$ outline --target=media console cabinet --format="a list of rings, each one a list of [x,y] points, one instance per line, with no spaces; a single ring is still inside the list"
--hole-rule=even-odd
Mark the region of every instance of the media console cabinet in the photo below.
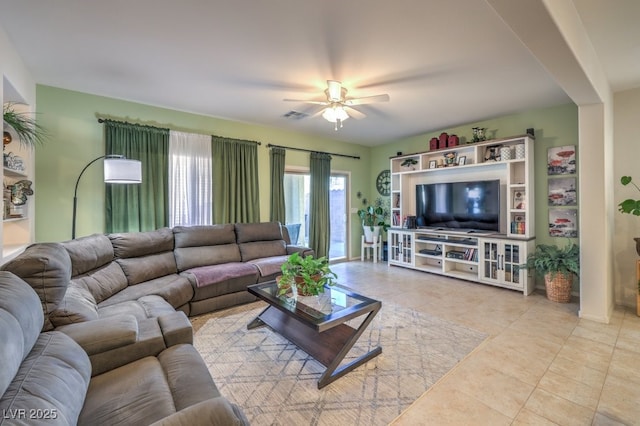
[[[534,188],[533,160],[534,156],[533,138],[529,135],[500,139],[413,154],[391,157],[391,204],[392,226],[388,232],[388,253],[389,265],[400,266],[520,291],[527,295],[535,289],[535,281],[530,271],[519,267],[526,261],[527,255],[535,249]],[[475,181],[478,180],[500,180],[500,232],[487,232],[442,228],[408,229],[403,227],[408,216],[416,216],[416,185],[435,183]],[[437,167],[451,158],[457,160],[452,165]],[[404,168],[403,163],[414,163]],[[457,164],[462,156],[465,162]]]

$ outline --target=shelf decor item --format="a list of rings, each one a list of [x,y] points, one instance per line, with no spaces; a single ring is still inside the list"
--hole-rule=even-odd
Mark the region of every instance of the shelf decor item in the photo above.
[[[407,158],[401,163],[401,167],[405,169],[406,170],[411,170],[411,171],[415,170],[415,165],[419,162],[414,158]]]
[[[16,135],[20,144],[28,148],[33,148],[35,145],[43,143],[48,136],[46,130],[33,118],[29,112],[16,112],[14,105],[16,104],[10,102],[3,105],[3,118],[5,129],[3,132],[3,147],[14,139]],[[14,135],[11,134],[12,130]]]
[[[338,276],[330,269],[328,259],[325,257],[316,258],[310,255],[303,257],[297,252],[291,255],[281,267],[282,274],[276,278],[278,289],[278,295],[282,296],[290,292],[295,296],[316,296],[325,291],[325,285],[333,286]]]
[[[580,257],[579,252],[579,247],[573,243],[569,243],[563,247],[559,247],[555,245],[547,245],[541,244],[536,247],[535,252],[529,255],[525,264],[520,267],[534,270],[545,279],[545,286],[548,299],[555,302],[566,303],[570,302],[571,296],[571,289],[574,275],[579,275],[580,266],[579,261]]]

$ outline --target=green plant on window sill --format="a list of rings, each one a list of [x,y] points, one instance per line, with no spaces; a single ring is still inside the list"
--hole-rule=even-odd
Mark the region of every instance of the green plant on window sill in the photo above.
[[[325,257],[316,258],[310,255],[303,257],[297,252],[291,255],[281,267],[282,275],[277,278],[278,286],[278,295],[283,295],[290,291],[291,287],[295,284],[298,294],[304,296],[313,295],[317,295],[324,292],[325,285],[333,286],[338,276],[330,269],[328,259]]]

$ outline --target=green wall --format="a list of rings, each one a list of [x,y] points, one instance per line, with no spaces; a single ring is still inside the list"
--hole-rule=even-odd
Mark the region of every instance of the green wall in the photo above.
[[[368,185],[371,148],[360,145],[261,126],[230,121],[51,87],[38,85],[36,91],[39,121],[51,134],[50,141],[36,149],[36,181],[34,186],[36,201],[36,241],[63,241],[70,238],[74,184],[81,170],[91,160],[104,154],[103,126],[96,121],[98,116],[183,131],[259,141],[263,143],[258,149],[261,202],[260,207],[262,221],[269,220],[270,179],[269,174],[269,151],[266,147],[267,143],[360,156],[360,160],[333,156],[331,169],[349,172],[353,188],[362,188]],[[78,207],[77,236],[104,232],[104,184],[102,180],[102,167],[95,163],[83,175],[78,191]],[[286,155],[286,166],[309,167],[309,153],[289,150]],[[359,253],[361,229],[352,225],[351,236],[351,253]],[[352,220],[357,220],[357,216],[353,213]]]
[[[373,148],[371,156],[370,184],[368,192],[375,191],[375,178],[382,169],[389,169],[389,158],[400,152],[407,154],[428,151],[430,138],[439,136],[441,132],[458,135],[463,143],[472,138],[472,127],[482,127],[487,128],[487,136],[492,139],[522,135],[526,134],[526,129],[531,128],[535,129],[535,198],[536,240],[538,244],[564,244],[565,240],[548,236],[548,213],[547,198],[548,188],[546,164],[547,160],[547,148],[556,146],[575,145],[578,149],[578,108],[573,103],[559,106],[529,111],[442,130],[408,138]]]
[[[332,170],[349,172],[351,179],[350,203],[353,208],[360,208],[362,203],[355,194],[359,191],[372,202],[379,195],[375,187],[375,179],[380,171],[389,168],[389,158],[401,150],[404,154],[428,150],[428,140],[444,131],[461,137],[462,142],[471,138],[471,127],[486,127],[488,137],[501,138],[524,134],[527,128],[535,128],[536,210],[537,243],[559,243],[558,239],[549,237],[547,231],[547,189],[546,154],[549,147],[578,144],[578,109],[572,104],[529,111],[407,138],[374,147],[370,147],[279,129],[230,121],[40,85],[37,88],[38,121],[50,131],[51,139],[36,150],[36,241],[62,241],[70,238],[73,191],[78,174],[88,162],[104,153],[103,126],[96,121],[98,116],[174,129],[184,131],[260,141],[259,159],[261,203],[261,221],[269,220],[269,151],[266,147],[267,143],[360,156],[360,160],[336,157],[332,161]],[[77,232],[79,236],[104,231],[104,185],[102,181],[102,167],[94,165],[85,172],[78,191],[78,211]],[[351,226],[350,256],[359,256],[361,228],[356,214],[350,214]],[[308,167],[308,153],[289,150],[286,157],[287,166]]]

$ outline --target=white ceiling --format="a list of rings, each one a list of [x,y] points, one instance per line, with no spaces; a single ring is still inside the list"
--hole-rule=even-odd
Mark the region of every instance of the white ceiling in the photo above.
[[[233,120],[282,128],[368,145],[382,144],[391,140],[530,109],[571,102],[567,96],[484,0],[325,0],[321,1],[281,0],[181,0],[113,0],[100,2],[81,0],[0,0],[0,24],[38,83],[73,90]],[[615,91],[640,87],[640,0],[573,0]],[[305,111],[308,104],[283,102],[283,98],[322,99],[327,79],[341,80],[351,96],[357,97],[388,93],[391,101],[358,107],[368,116],[361,120],[349,119],[338,132],[319,116],[296,120],[282,117],[290,110]]]

